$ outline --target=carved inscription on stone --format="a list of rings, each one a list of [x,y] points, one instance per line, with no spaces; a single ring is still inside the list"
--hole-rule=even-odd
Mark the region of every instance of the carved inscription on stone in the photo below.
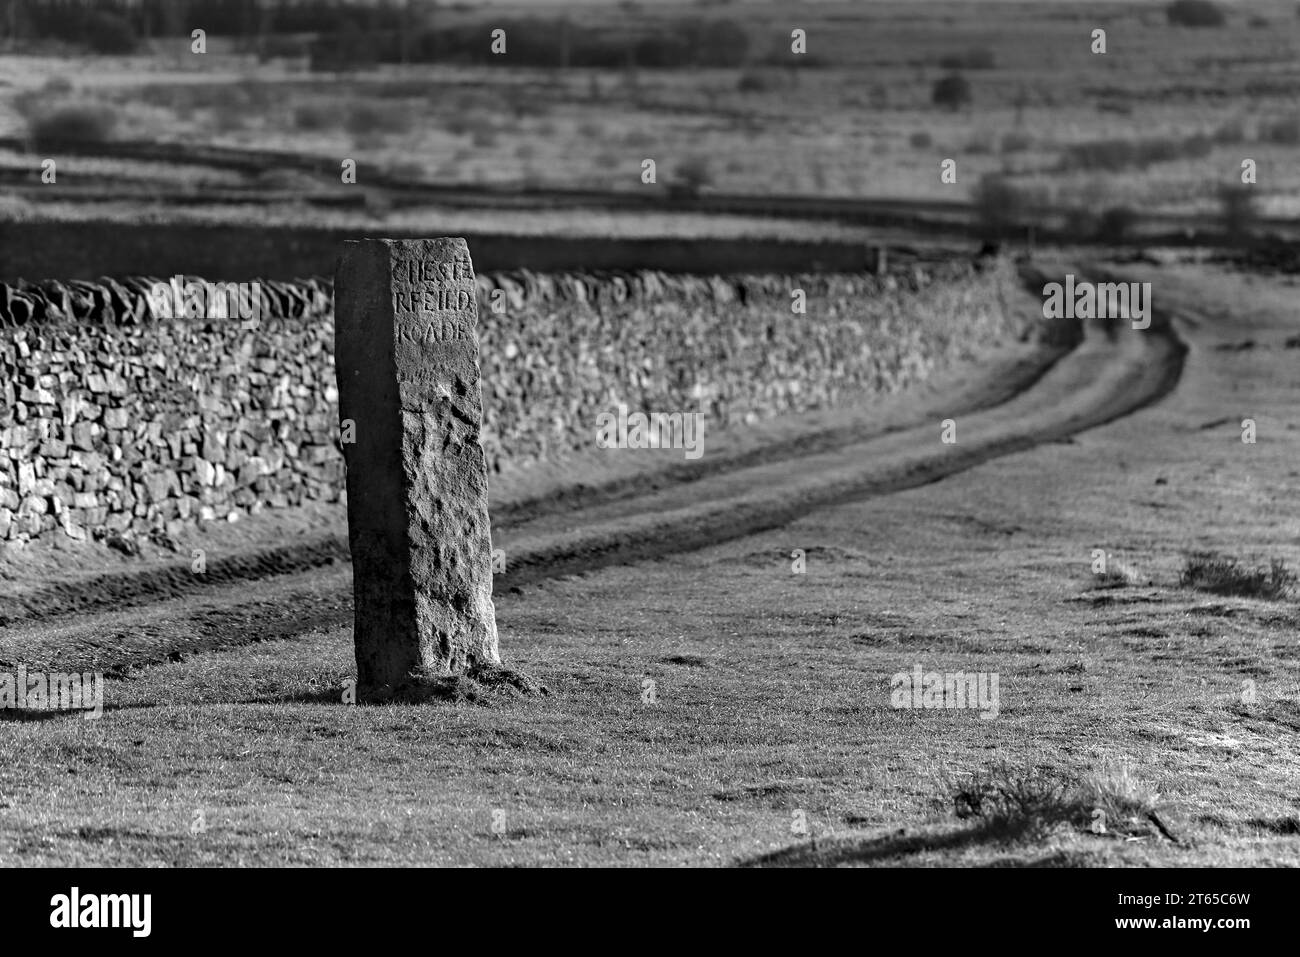
[[[471,341],[474,336],[473,325],[475,321],[475,292],[472,265],[468,257],[445,261],[421,260],[399,260],[393,263],[392,301],[399,339],[406,342],[429,343],[455,341]]]

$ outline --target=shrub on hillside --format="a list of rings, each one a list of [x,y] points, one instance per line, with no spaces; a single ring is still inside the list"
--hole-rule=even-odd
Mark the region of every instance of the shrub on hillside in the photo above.
[[[1115,244],[1124,243],[1130,239],[1133,231],[1139,220],[1139,215],[1132,207],[1120,205],[1106,208],[1097,220],[1094,234],[1094,238],[1104,243]]]
[[[1219,220],[1224,233],[1232,242],[1241,242],[1250,237],[1258,223],[1259,215],[1255,203],[1254,186],[1238,183],[1225,186],[1219,192]]]
[[[695,40],[695,65],[716,68],[740,67],[749,59],[750,41],[748,32],[737,21],[725,19],[702,22]]]
[[[680,163],[676,168],[670,188],[675,194],[687,196],[697,196],[705,188],[713,185],[714,179],[707,157],[693,156]]]
[[[135,52],[139,43],[139,39],[132,24],[122,16],[100,11],[96,11],[87,17],[84,35],[84,41],[92,51],[103,54],[114,55],[123,55]]]
[[[309,69],[314,72],[343,72],[373,67],[380,60],[380,39],[375,35],[367,34],[360,26],[354,25],[337,33],[320,35],[309,48]]]
[[[746,70],[737,81],[737,90],[744,93],[757,92],[766,92],[778,88],[778,84],[773,76],[765,72],[754,70]]]
[[[985,48],[973,48],[962,52],[946,54],[940,58],[939,65],[946,70],[955,71],[963,69],[977,70],[986,69],[994,69],[996,65],[996,57],[992,50]]]
[[[116,126],[116,114],[106,105],[65,105],[38,117],[30,122],[30,134],[37,149],[71,143],[101,143],[109,140]]]
[[[973,98],[969,81],[959,74],[954,73],[945,75],[937,80],[932,89],[932,102],[936,105],[951,110],[956,110],[971,103]]]
[[[973,191],[972,199],[975,209],[977,223],[986,238],[995,238],[1011,228],[1032,222],[1037,212],[1046,202],[1041,190],[1015,184],[1007,175],[1000,173],[990,173],[982,177]]]
[[[1170,25],[1193,27],[1218,27],[1226,24],[1226,17],[1216,4],[1208,0],[1176,0],[1166,7],[1166,15]]]

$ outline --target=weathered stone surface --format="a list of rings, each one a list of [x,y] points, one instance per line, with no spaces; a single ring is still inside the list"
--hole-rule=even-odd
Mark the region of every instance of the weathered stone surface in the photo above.
[[[350,542],[353,563],[359,700],[378,700],[415,695],[421,683],[499,665],[498,638],[491,592],[491,550],[485,454],[480,440],[482,417],[475,281],[468,249],[463,238],[414,241],[366,240],[346,243],[335,279],[335,359],[341,423],[354,423],[355,443],[344,443]]]

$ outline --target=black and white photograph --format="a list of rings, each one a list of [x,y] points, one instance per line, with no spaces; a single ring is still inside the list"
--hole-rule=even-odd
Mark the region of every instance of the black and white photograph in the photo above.
[[[0,872],[62,875],[21,918],[47,928],[149,938],[170,881],[258,881],[296,893],[283,871],[332,871],[338,896],[369,882],[341,869],[888,868],[906,881],[976,867],[1044,894],[1026,919],[1073,910],[1114,940],[1200,934],[1226,948],[1254,943],[1247,877],[1300,861],[1300,3],[1275,0],[0,0]],[[1121,891],[1064,900],[1066,872],[1111,873]],[[112,874],[149,875],[155,899],[116,888]]]

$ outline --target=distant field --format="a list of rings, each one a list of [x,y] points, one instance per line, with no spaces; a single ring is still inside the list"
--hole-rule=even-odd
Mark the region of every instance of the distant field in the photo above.
[[[983,174],[1002,172],[1056,204],[1169,212],[1211,212],[1219,186],[1239,180],[1242,158],[1258,162],[1258,207],[1268,215],[1300,216],[1300,17],[1291,3],[1228,6],[1229,25],[1218,29],[1171,29],[1158,5],[1101,3],[1087,9],[1026,3],[825,4],[802,6],[735,4],[693,11],[678,6],[597,9],[591,23],[654,21],[664,30],[685,13],[741,22],[749,35],[748,65],[732,69],[550,70],[502,66],[395,66],[358,73],[308,73],[304,62],[236,55],[232,44],[215,38],[206,57],[191,56],[185,43],[138,57],[10,57],[0,67],[0,136],[26,135],[29,120],[67,103],[93,103],[117,117],[114,137],[293,151],[356,160],[360,166],[423,182],[662,190],[686,171],[721,192],[966,199]],[[146,194],[151,183],[210,190],[226,181],[220,171],[70,163],[58,184],[75,186],[79,174]],[[958,70],[971,82],[973,104],[951,112],[931,104],[931,89],[952,57],[976,67]],[[336,177],[267,170],[264,187],[280,196],[349,190]],[[29,189],[4,212],[67,202],[55,188]],[[807,30],[808,58],[789,53],[790,30]],[[945,157],[958,161],[957,184],[941,185],[938,168]],[[641,163],[649,157],[658,163],[658,185],[641,184]],[[1107,30],[1107,54],[1090,53],[1091,31]],[[0,171],[21,163],[34,170],[30,155],[0,157]]]

